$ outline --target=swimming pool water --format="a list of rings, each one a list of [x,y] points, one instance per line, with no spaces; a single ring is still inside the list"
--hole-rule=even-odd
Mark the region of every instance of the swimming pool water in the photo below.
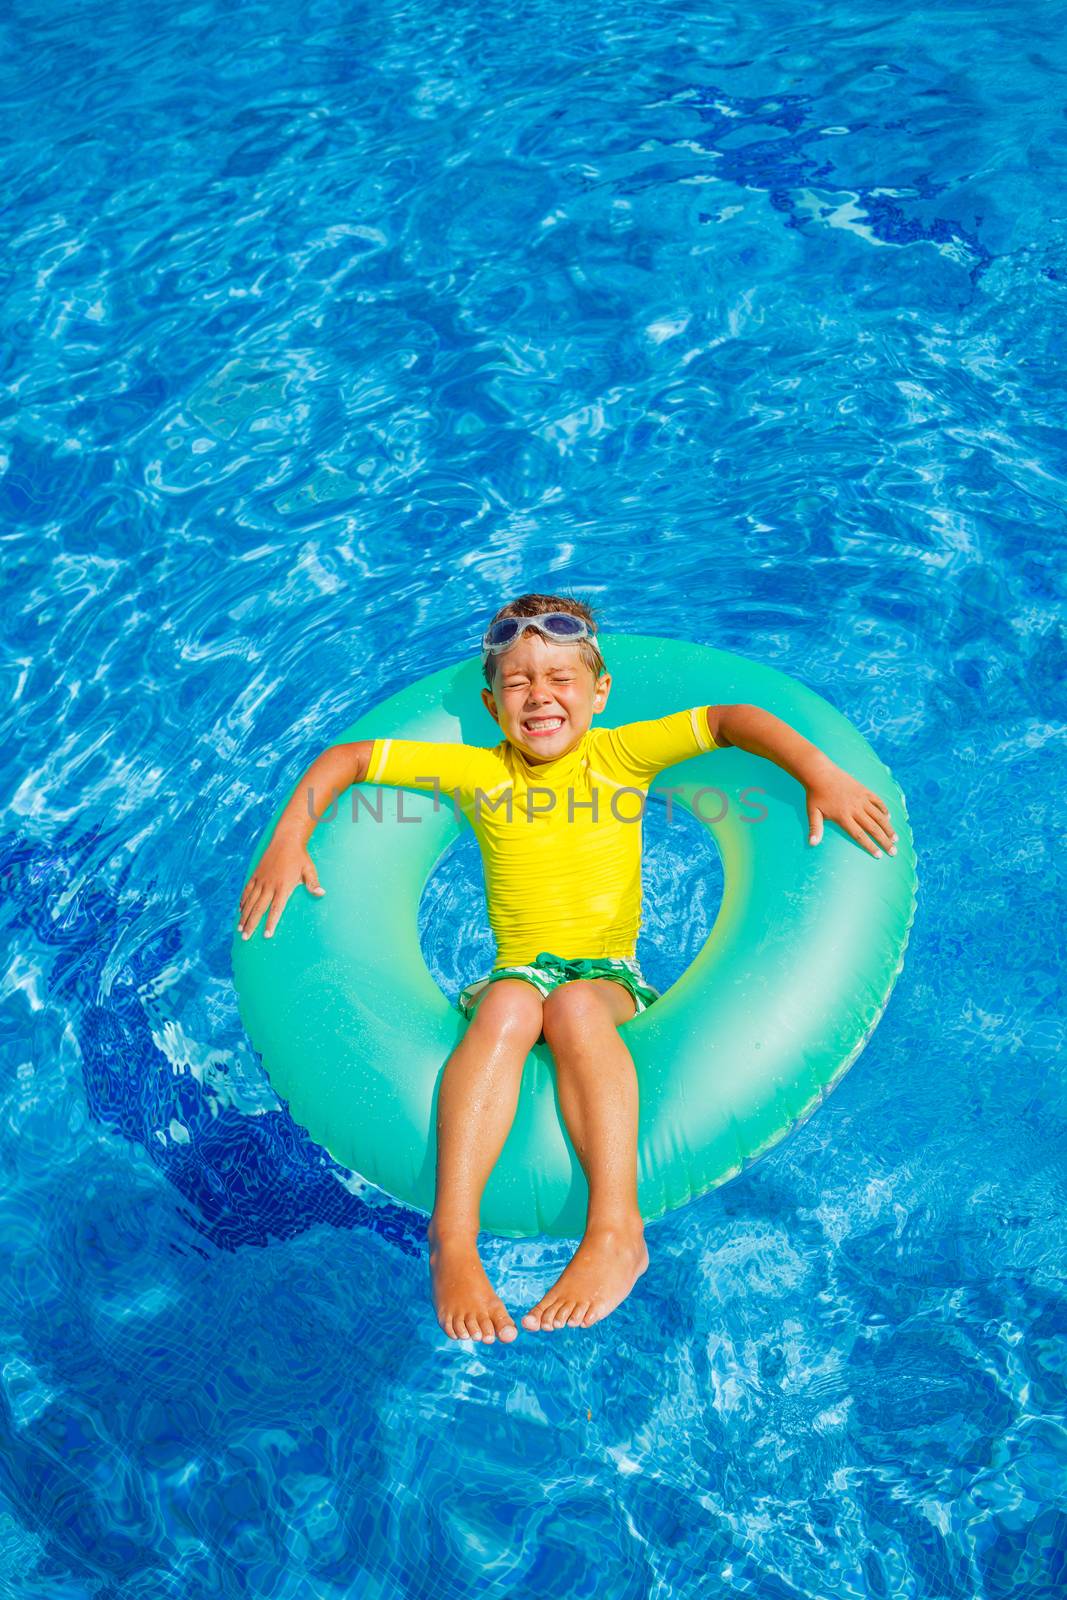
[[[0,1594],[24,1597],[553,1597],[1047,1597],[1063,1591],[1067,1555],[1063,1020],[1064,567],[1067,64],[1063,6],[618,5],[72,4],[17,0],[1,17],[0,502],[5,775],[0,851],[6,943],[0,1048]],[[591,596],[606,628],[691,639],[765,660],[810,685],[853,719],[903,785],[919,852],[920,898],[903,973],[868,1048],[817,1115],[740,1178],[649,1228],[650,1270],[604,1324],[487,1347],[447,1340],[429,1304],[424,1221],[333,1164],[280,1106],[240,1028],[227,960],[244,865],[259,830],[319,748],[396,686],[468,653],[501,600],[530,588]],[[650,828],[641,957],[650,982],[669,983],[708,935],[722,888],[717,862]],[[486,966],[477,856],[463,840],[428,887],[419,916],[425,959],[450,997]],[[563,1268],[567,1244],[483,1239],[487,1270],[517,1320]]]

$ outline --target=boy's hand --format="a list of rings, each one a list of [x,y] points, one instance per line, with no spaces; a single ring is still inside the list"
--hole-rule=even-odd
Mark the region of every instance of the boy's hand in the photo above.
[[[891,855],[895,855],[897,836],[890,825],[888,808],[883,800],[834,763],[828,762],[824,774],[816,781],[806,786],[807,810],[810,829],[810,844],[815,845],[821,842],[824,818],[834,821],[875,856],[881,856],[882,852],[872,840],[880,841]]]
[[[288,900],[296,886],[303,883],[311,893],[322,896],[326,892],[319,883],[315,867],[305,846],[296,842],[275,838],[268,846],[243,891],[240,904],[239,930],[246,941],[254,932],[264,911],[269,910],[264,937],[270,938]]]

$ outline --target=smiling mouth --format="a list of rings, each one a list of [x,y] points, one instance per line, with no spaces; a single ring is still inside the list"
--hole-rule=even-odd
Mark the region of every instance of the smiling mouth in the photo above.
[[[558,730],[563,724],[564,719],[560,717],[554,718],[534,719],[523,724],[523,728],[526,733],[536,736],[545,736]]]

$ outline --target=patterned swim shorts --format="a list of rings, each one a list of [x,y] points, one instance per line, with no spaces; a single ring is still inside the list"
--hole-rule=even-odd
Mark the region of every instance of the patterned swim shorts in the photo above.
[[[634,998],[637,1015],[660,998],[660,992],[646,983],[636,958],[611,958],[565,959],[548,952],[539,952],[533,964],[496,968],[486,977],[467,986],[458,997],[459,1010],[470,1020],[475,1004],[488,985],[503,978],[518,978],[531,983],[544,997],[561,984],[580,979],[607,979],[620,982]]]

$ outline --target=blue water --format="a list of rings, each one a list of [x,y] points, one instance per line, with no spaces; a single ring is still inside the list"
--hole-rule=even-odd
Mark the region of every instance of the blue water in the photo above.
[[[0,662],[6,687],[0,865],[7,950],[0,1039],[0,1595],[54,1600],[465,1596],[1045,1598],[1067,1583],[1066,1096],[1062,1079],[1064,632],[1067,9],[1053,4],[787,6],[156,4],[14,0],[1,19]],[[773,664],[831,699],[861,729],[904,787],[919,854],[920,898],[904,969],[871,1043],[818,1114],[740,1178],[649,1228],[650,1270],[602,1325],[487,1346],[449,1341],[429,1306],[424,1220],[335,1166],[281,1108],[240,1027],[228,964],[238,893],[258,833],[313,756],[376,700],[470,651],[495,607],[529,588],[591,596],[608,628],[689,638]],[[722,882],[671,857],[650,838],[645,973],[662,987],[710,928]],[[441,866],[419,913],[426,958],[450,994],[485,968],[475,857],[464,845]],[[571,1247],[483,1238],[488,1273],[516,1318],[555,1280]]]

